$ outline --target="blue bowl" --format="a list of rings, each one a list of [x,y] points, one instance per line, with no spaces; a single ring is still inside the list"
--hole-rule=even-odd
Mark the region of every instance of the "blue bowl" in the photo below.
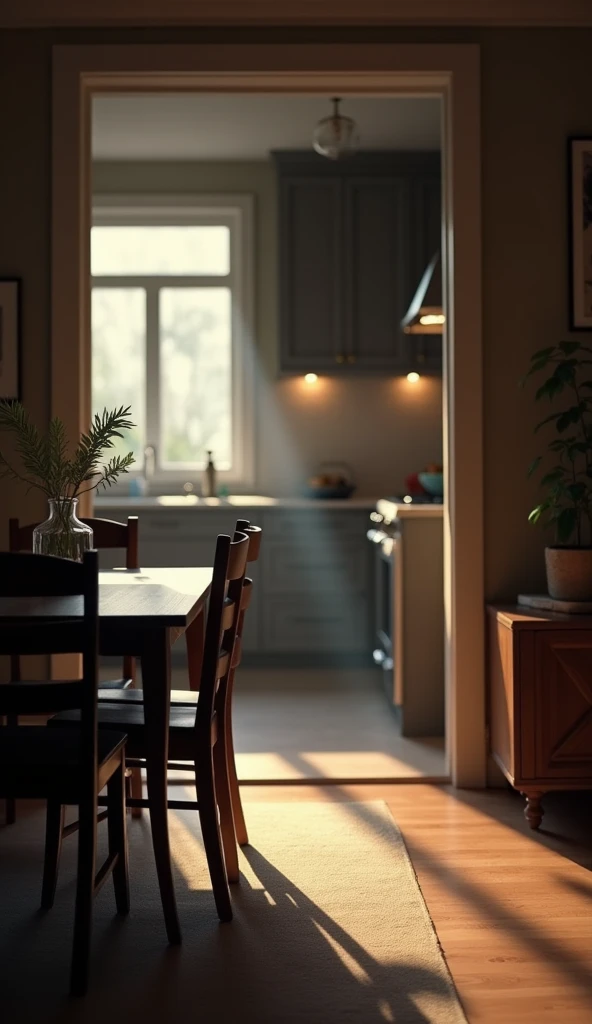
[[[418,479],[422,487],[432,496],[443,496],[443,473],[438,473],[420,472],[418,475]]]

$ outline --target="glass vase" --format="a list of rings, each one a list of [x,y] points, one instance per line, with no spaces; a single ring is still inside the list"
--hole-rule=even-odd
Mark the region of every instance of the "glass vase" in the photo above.
[[[76,511],[78,504],[78,498],[63,497],[58,499],[49,499],[49,518],[34,529],[33,534],[33,552],[39,554],[52,555],[82,562],[83,554],[92,547],[93,535],[92,529],[77,518]]]

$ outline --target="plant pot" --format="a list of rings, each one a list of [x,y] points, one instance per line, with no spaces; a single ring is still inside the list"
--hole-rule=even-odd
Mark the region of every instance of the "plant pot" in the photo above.
[[[548,592],[551,597],[557,600],[574,601],[592,601],[592,547],[563,547],[559,546],[545,548],[545,557]]]

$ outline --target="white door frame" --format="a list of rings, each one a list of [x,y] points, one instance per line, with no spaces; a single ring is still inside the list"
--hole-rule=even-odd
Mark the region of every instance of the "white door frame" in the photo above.
[[[72,435],[88,425],[90,397],[90,337],[91,95],[105,91],[326,92],[341,94],[402,94],[441,96],[443,103],[443,258],[447,327],[445,351],[444,457],[447,504],[445,516],[445,577],[447,734],[451,777],[456,786],[481,787],[486,781],[483,534],[482,411],[480,132],[480,79],[478,45],[339,45],[295,44],[272,45],[140,45],[58,46],[53,49],[52,142],[52,348],[51,397],[52,414],[63,417]]]

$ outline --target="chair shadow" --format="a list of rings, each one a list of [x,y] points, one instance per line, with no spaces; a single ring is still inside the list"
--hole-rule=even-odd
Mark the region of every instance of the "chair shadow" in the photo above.
[[[421,1000],[430,999],[437,1008],[452,992],[446,971],[435,972],[409,960],[391,963],[379,962],[254,846],[244,850],[251,874],[232,888],[234,919],[231,924],[219,925],[210,888],[195,888],[179,868],[175,880],[184,940],[182,947],[167,947],[161,908],[154,876],[149,831],[142,820],[129,825],[137,833],[131,856],[132,911],[128,920],[113,917],[113,893],[100,893],[94,928],[89,995],[81,1001],[67,997],[76,859],[72,848],[65,858],[56,905],[49,914],[27,913],[26,906],[37,900],[38,890],[29,892],[24,912],[22,894],[13,897],[10,934],[0,925],[0,968],[6,1024],[35,1019],[38,1024],[118,1024],[138,1019],[147,1024],[183,1018],[208,1024],[226,1024],[240,1019],[242,1024],[315,1024],[353,1020],[366,1024],[437,1024],[437,1009],[428,1015]],[[195,828],[184,837],[184,858],[204,857]],[[21,884],[39,884],[41,861],[38,875],[27,868]],[[19,884],[18,848],[9,885]]]
[[[358,942],[287,877],[281,872],[254,846],[243,847],[243,853],[257,878],[277,908],[287,908],[292,917],[292,929],[297,932],[298,945],[307,948],[307,957],[314,961],[316,955],[326,960],[328,950],[332,949],[332,976],[327,979],[327,987],[344,994],[343,1005],[348,1006],[356,993],[347,994],[348,989],[356,989],[359,998],[360,985],[364,992],[364,1023],[391,1021],[407,1024],[428,1024],[436,1018],[426,1016],[414,1000],[428,994],[446,999],[455,990],[445,968],[442,975],[409,962],[385,964],[379,962]],[[345,958],[339,953],[339,949],[346,953]]]

